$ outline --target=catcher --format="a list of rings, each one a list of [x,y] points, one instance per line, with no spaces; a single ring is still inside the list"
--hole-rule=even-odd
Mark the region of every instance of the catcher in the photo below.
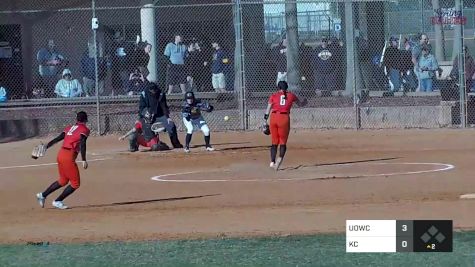
[[[288,92],[288,84],[284,81],[280,81],[277,85],[279,91],[270,96],[266,112],[264,116],[265,123],[264,128],[264,133],[269,134],[269,129],[272,139],[272,145],[270,149],[271,155],[271,160],[270,167],[275,169],[277,171],[279,168],[285,155],[287,148],[286,146],[290,130],[290,111],[294,102],[299,106],[304,106],[307,104],[307,100],[300,101],[298,97],[291,92]],[[277,149],[280,144],[279,154],[279,158],[276,160]],[[270,128],[267,122],[268,118],[270,113]]]
[[[151,151],[162,151],[170,149],[166,144],[160,141],[159,137],[159,133],[165,131],[165,128],[161,122],[152,123],[154,115],[150,112],[149,108],[144,108],[138,121],[135,122],[135,127],[131,129],[128,133],[118,139],[123,140],[129,136],[129,152],[135,152],[139,150],[139,146],[150,148]]]
[[[41,144],[33,149],[32,156],[35,159],[44,156],[46,150],[55,144],[63,140],[62,146],[58,153],[57,159],[59,175],[59,179],[53,183],[43,192],[36,195],[39,204],[43,209],[46,198],[53,192],[69,183],[70,183],[58,198],[52,202],[53,207],[60,209],[67,209],[68,207],[62,201],[80,187],[80,176],[78,167],[75,161],[79,152],[81,153],[82,163],[84,169],[88,169],[88,164],[86,160],[86,141],[90,133],[90,131],[86,125],[87,121],[87,114],[82,111],[77,114],[77,124],[66,127],[62,133],[54,139],[49,142],[46,146]]]
[[[206,151],[214,151],[214,148],[210,144],[210,130],[206,122],[201,113],[201,110],[204,110],[208,112],[212,112],[214,108],[209,103],[203,102],[199,99],[196,99],[193,92],[187,92],[185,95],[185,102],[182,109],[183,121],[186,128],[187,129],[186,142],[184,150],[186,153],[190,153],[190,144],[194,130],[199,129],[203,132],[205,141]]]

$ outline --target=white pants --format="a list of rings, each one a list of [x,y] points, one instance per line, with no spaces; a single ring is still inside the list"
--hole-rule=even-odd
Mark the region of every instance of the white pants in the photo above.
[[[276,84],[277,84],[281,81],[287,81],[287,72],[278,72],[277,77],[277,79]]]
[[[216,74],[212,74],[212,83],[213,89],[217,90],[218,89],[225,89],[226,87],[225,77],[223,73],[220,73]]]
[[[210,134],[210,130],[206,122],[203,117],[201,117],[197,119],[193,119],[189,121],[187,121],[184,117],[183,120],[184,124],[187,130],[187,134],[191,134],[198,129],[202,131],[205,136],[209,136]]]

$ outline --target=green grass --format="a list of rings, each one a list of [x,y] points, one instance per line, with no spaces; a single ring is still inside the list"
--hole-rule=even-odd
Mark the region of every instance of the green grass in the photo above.
[[[179,241],[129,242],[117,242],[82,244],[55,244],[42,246],[20,245],[0,245],[0,266],[45,266],[49,267],[96,266],[242,266],[399,266],[433,266],[475,266],[475,232],[455,233],[453,253],[365,253],[359,254],[345,253],[345,236],[341,234],[306,236],[278,237],[253,239],[226,239]]]

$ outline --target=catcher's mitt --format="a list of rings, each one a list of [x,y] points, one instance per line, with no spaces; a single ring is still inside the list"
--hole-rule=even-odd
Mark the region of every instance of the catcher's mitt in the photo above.
[[[151,130],[155,133],[157,134],[162,132],[165,131],[165,128],[161,122],[156,122],[151,125]]]
[[[270,128],[268,124],[266,122],[262,127],[262,132],[266,135],[270,135]]]
[[[33,159],[37,159],[44,156],[46,151],[46,145],[42,144],[40,144],[34,147],[33,152],[32,150],[32,155],[31,155]]]

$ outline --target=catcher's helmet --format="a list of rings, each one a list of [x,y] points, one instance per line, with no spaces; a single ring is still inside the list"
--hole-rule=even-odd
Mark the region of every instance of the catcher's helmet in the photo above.
[[[141,117],[142,117],[145,123],[151,124],[153,121],[153,119],[154,115],[150,112],[149,108],[144,108],[141,113]]]
[[[262,128],[262,132],[266,135],[270,135],[270,128],[268,124],[267,123],[263,125]]]

